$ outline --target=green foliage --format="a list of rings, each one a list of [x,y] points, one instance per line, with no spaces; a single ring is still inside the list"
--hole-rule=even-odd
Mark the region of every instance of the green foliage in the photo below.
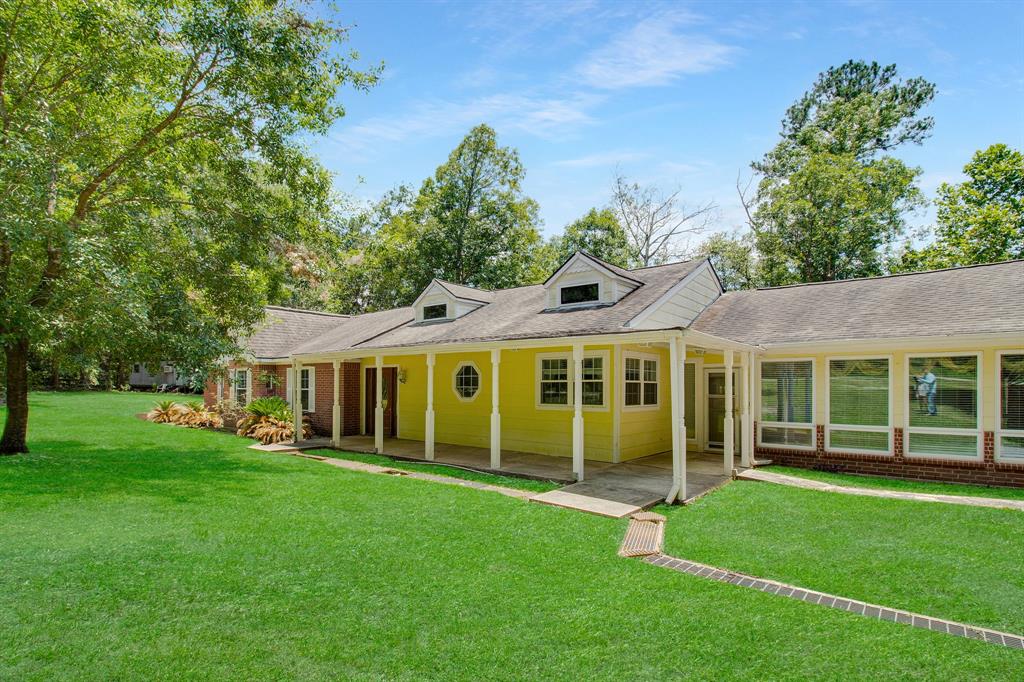
[[[608,208],[600,210],[592,207],[585,215],[566,226],[562,235],[558,235],[549,240],[553,251],[554,267],[565,261],[577,251],[584,251],[602,260],[624,268],[630,268],[636,265],[637,259],[627,236],[614,211]],[[555,268],[550,268],[548,274]]]
[[[29,352],[58,359],[78,356],[173,360],[182,371],[201,369],[233,349],[235,334],[261,321],[263,303],[280,294],[287,255],[294,245],[328,245],[332,238],[321,219],[331,202],[330,177],[298,144],[299,135],[323,133],[344,112],[334,95],[343,84],[364,90],[375,82],[377,70],[359,72],[350,65],[354,56],[337,50],[347,37],[345,30],[303,14],[298,4],[216,0],[159,2],[56,0],[49,2],[10,2],[0,9],[0,184],[0,338],[13,365],[23,364]],[[0,448],[16,450],[23,436],[27,405],[20,397],[12,402],[13,429]]]
[[[752,288],[756,286],[754,250],[750,233],[741,235],[737,234],[715,233],[700,244],[695,254],[700,257],[707,257],[718,274],[724,289],[728,291]]]
[[[840,279],[881,274],[885,252],[905,232],[905,213],[923,203],[915,181],[921,172],[884,153],[906,143],[920,143],[929,133],[933,123],[930,117],[920,117],[919,112],[934,96],[935,86],[922,79],[898,80],[895,66],[851,61],[822,73],[809,91],[788,110],[782,125],[782,139],[762,160],[751,165],[761,176],[756,195],[747,207],[758,253],[759,280],[771,285]]]
[[[355,245],[347,255],[347,264],[331,293],[332,308],[342,312],[375,311],[409,304],[434,277],[462,284],[488,289],[506,288],[536,281],[537,274],[532,265],[542,250],[536,203],[522,193],[523,168],[515,149],[498,146],[494,130],[484,124],[473,128],[416,194],[404,185],[386,194],[379,202],[353,220],[348,233]]]
[[[906,271],[941,268],[1024,258],[1024,154],[1004,144],[995,144],[977,152],[963,169],[969,180],[956,184],[943,183],[938,189],[936,239],[934,243],[920,250],[908,249],[895,265],[895,269]]]
[[[284,399],[274,396],[256,398],[246,405],[245,410],[249,415],[256,417],[272,417],[284,421],[289,421],[293,419],[293,414],[289,405]]]

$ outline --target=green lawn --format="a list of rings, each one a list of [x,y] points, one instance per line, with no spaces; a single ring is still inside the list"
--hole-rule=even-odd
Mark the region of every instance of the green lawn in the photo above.
[[[666,530],[666,552],[690,559],[879,604],[1024,634],[1024,513],[1016,511],[875,498],[807,490],[760,482],[738,481],[686,508],[672,508]]]
[[[1024,499],[1024,488],[1009,488],[962,484],[911,481],[889,478],[836,473],[773,465],[762,470],[788,475],[817,480],[836,485],[936,494],[973,496],[1019,500]]]
[[[0,460],[0,679],[426,679],[875,678],[1012,679],[1020,676],[1024,653],[887,623],[680,574],[616,556],[625,523],[454,486],[345,471],[311,460],[247,450],[249,442],[230,435],[149,424],[130,416],[148,407],[150,397],[130,394],[32,395],[31,455]],[[761,484],[733,484],[689,510],[674,510],[669,526],[673,550],[707,560],[719,544],[749,545],[762,523],[773,538],[780,518],[790,514],[793,538],[806,543],[804,523],[841,522],[842,503],[831,518],[821,511],[842,495],[821,499],[818,519],[786,509],[787,489]],[[941,550],[960,575],[995,563],[976,556],[983,545],[991,554],[1020,552],[1006,545],[1007,515],[989,529],[958,508],[942,521],[969,524],[973,537],[957,560],[952,547]],[[902,540],[918,534],[890,520],[878,526],[875,541],[893,565],[915,560],[914,552],[903,555]],[[979,604],[957,607],[962,591],[947,594],[926,579],[916,588],[937,605],[983,617]],[[702,536],[715,515],[733,516],[745,512],[704,550],[687,535]],[[853,555],[841,571],[854,574],[877,566]],[[746,491],[768,504],[762,516],[751,515]],[[1019,623],[1015,607],[1003,606],[1003,621]],[[998,583],[981,574],[974,595]],[[1019,559],[1015,574],[999,580],[1019,586]],[[878,506],[879,517],[895,510]],[[771,502],[769,490],[784,491]]]

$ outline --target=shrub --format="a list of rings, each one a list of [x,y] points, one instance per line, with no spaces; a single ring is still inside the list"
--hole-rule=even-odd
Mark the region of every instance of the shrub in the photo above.
[[[146,415],[148,419],[156,423],[176,423],[180,416],[184,408],[172,400],[164,400],[156,403],[154,408]]]
[[[264,397],[253,400],[245,407],[246,415],[237,422],[236,432],[239,436],[255,438],[265,444],[289,441],[294,439],[294,415],[287,402],[279,397]],[[303,421],[303,431],[304,437],[312,436],[312,430],[304,416]]]

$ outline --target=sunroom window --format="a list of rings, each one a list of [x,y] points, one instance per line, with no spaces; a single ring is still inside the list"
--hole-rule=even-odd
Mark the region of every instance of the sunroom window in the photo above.
[[[999,368],[1000,414],[998,448],[998,458],[1004,459],[1024,461],[1024,353],[1001,354]]]
[[[764,361],[761,366],[760,394],[761,400],[760,439],[763,444],[809,448],[814,447],[813,403],[813,362],[809,360],[795,361]]]
[[[944,356],[910,357],[908,361],[909,371],[907,401],[908,428],[907,451],[908,455],[934,456],[975,457],[979,455],[980,438],[978,412],[978,355],[951,355]]]
[[[599,300],[599,283],[590,283],[572,286],[567,286],[560,289],[560,304],[567,305],[595,302]]]
[[[829,361],[829,416],[827,429],[828,448],[834,450],[859,451],[886,453],[890,452],[889,361],[886,357],[870,359],[835,359]]]

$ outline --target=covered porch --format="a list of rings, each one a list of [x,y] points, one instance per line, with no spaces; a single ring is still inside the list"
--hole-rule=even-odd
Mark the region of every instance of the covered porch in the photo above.
[[[490,449],[436,442],[433,460],[426,460],[422,441],[395,438],[385,438],[383,450],[378,453],[373,436],[345,436],[331,446],[337,449],[362,453],[376,453],[402,460],[437,463],[490,473],[512,475],[567,484],[564,491],[644,507],[648,507],[665,500],[673,485],[672,452],[665,452],[620,463],[591,460],[584,460],[588,476],[585,481],[576,482],[570,458],[502,450],[499,468],[492,468]],[[729,480],[723,471],[723,457],[721,453],[687,453],[686,495],[678,498],[684,502],[698,497]],[[738,459],[734,463],[738,469],[741,465]]]
[[[574,493],[604,497],[644,506],[659,500],[669,503],[691,499],[728,479],[736,468],[753,466],[753,404],[757,348],[689,330],[661,330],[599,336],[508,341],[433,347],[370,349],[293,359],[293,374],[299,377],[304,365],[330,361],[333,367],[333,425],[331,443],[336,448],[571,483]],[[358,362],[355,388],[344,392],[345,405],[359,407],[360,435],[341,433],[342,396],[339,367]],[[301,382],[294,382],[294,405],[303,401]]]

